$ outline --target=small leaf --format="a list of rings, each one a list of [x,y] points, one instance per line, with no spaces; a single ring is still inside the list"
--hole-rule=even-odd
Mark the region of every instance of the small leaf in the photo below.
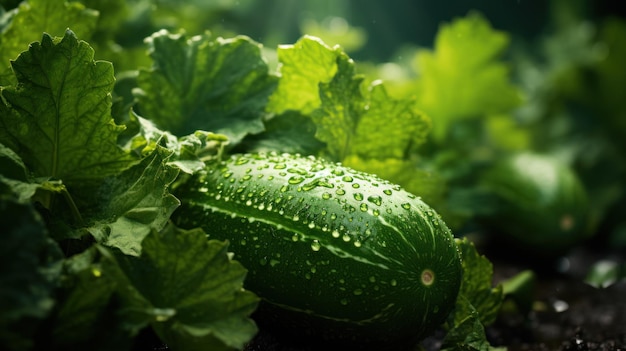
[[[232,144],[237,144],[246,134],[262,132],[263,128],[262,119],[265,114],[264,109],[270,94],[274,91],[277,78],[269,74],[267,65],[260,53],[260,45],[243,35],[231,39],[213,38],[207,34],[200,36],[188,37],[161,31],[151,36],[148,40],[153,66],[150,70],[142,70],[137,78],[138,88],[133,91],[137,98],[141,114],[154,121],[160,128],[168,130],[178,136],[192,133],[198,129],[227,135]]]
[[[309,118],[296,111],[290,110],[287,112],[277,115],[265,122],[265,131],[259,134],[251,135],[244,140],[237,151],[242,150],[242,152],[268,152],[272,151],[279,152],[298,153],[308,155],[313,155],[318,153],[325,145],[315,138],[316,125]]]
[[[132,164],[135,160],[117,145],[117,137],[123,128],[114,124],[110,114],[111,102],[111,92],[114,82],[113,67],[109,62],[93,62],[94,51],[86,42],[79,41],[70,30],[60,41],[45,34],[40,42],[34,43],[13,62],[13,68],[19,85],[0,90],[7,104],[0,103],[0,141],[17,152],[34,176],[61,179],[69,187],[90,183],[118,173]]]
[[[503,291],[502,284],[492,288],[493,271],[493,267],[490,261],[484,256],[479,254],[472,243],[466,238],[456,240],[458,246],[460,250],[463,270],[464,273],[459,294],[471,304],[478,314],[481,322],[485,325],[493,323],[496,318],[503,300]],[[457,302],[456,311],[454,315],[454,324],[456,325],[466,318],[466,314],[461,312],[468,310]]]
[[[97,197],[97,202],[101,204],[91,216],[85,219],[95,223],[86,229],[101,243],[118,248],[127,254],[139,255],[141,242],[150,231],[162,229],[180,203],[168,190],[169,186],[176,178],[178,174],[178,169],[167,165],[168,158],[172,154],[172,150],[157,146],[153,153],[145,158],[138,164],[118,176],[108,179],[102,186]]]
[[[112,251],[114,260],[119,266],[120,281],[127,280],[129,285],[121,291],[126,319],[139,329],[149,323],[162,340],[173,349],[188,350],[204,349],[223,350],[231,348],[241,348],[255,334],[257,329],[249,316],[255,309],[258,301],[254,294],[242,289],[246,270],[237,262],[231,260],[227,253],[228,244],[212,240],[207,240],[206,234],[199,230],[182,231],[168,225],[161,233],[154,231],[146,237],[142,244],[141,257],[127,256],[116,250]]]

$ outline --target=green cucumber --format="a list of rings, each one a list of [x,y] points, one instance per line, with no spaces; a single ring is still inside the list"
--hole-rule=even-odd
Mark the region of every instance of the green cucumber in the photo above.
[[[175,193],[183,203],[173,216],[176,224],[184,228],[202,227],[210,238],[228,240],[236,258],[249,270],[244,286],[259,295],[264,301],[255,317],[261,328],[272,328],[299,337],[310,336],[314,339],[372,346],[418,341],[440,326],[454,306],[461,280],[460,257],[452,235],[440,216],[419,198],[382,179],[312,157],[272,153],[236,155],[225,161],[208,166],[206,171],[180,186]]]
[[[497,200],[497,210],[482,221],[496,234],[511,247],[547,256],[554,256],[562,254],[585,239],[592,233],[588,228],[589,205],[586,190],[576,174],[572,169],[553,157],[546,155],[528,152],[524,152],[511,155],[498,161],[483,175],[483,184]]]

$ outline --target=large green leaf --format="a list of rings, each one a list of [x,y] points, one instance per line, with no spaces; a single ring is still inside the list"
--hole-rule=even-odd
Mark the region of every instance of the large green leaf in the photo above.
[[[449,126],[455,119],[474,118],[490,114],[505,113],[518,106],[521,101],[520,93],[509,81],[507,65],[499,61],[499,57],[507,46],[509,41],[507,34],[492,29],[487,20],[477,13],[470,13],[469,15],[441,27],[436,37],[434,51],[423,51],[416,56],[421,76],[418,82],[419,87],[417,93],[419,105],[433,120],[433,137],[440,142],[444,138]]]
[[[36,176],[61,179],[69,187],[97,181],[120,172],[131,165],[134,159],[117,145],[117,138],[123,127],[115,125],[110,115],[111,101],[111,91],[114,83],[113,68],[109,62],[93,61],[94,52],[86,42],[78,40],[74,33],[68,30],[61,41],[45,34],[40,42],[31,44],[29,50],[21,54],[12,65],[19,85],[7,87],[0,91],[7,104],[0,103],[0,141],[18,153],[31,172]]]
[[[277,77],[269,74],[268,67],[260,53],[260,45],[243,35],[231,39],[213,38],[208,34],[191,37],[160,31],[149,38],[150,52],[154,66],[149,70],[142,70],[137,78],[139,88],[134,91],[138,101],[141,114],[154,122],[160,127],[180,136],[192,133],[198,129],[228,135],[232,145],[238,143],[245,135],[263,131],[262,121],[269,96],[275,89]]]
[[[205,233],[200,230],[183,231],[168,225],[161,233],[154,231],[143,240],[141,257],[126,256],[119,251],[113,250],[114,261],[120,266],[118,281],[127,283],[120,292],[124,307],[125,320],[136,328],[141,328],[149,323],[162,340],[175,350],[224,350],[232,348],[242,348],[245,342],[249,341],[256,332],[256,326],[248,317],[257,306],[258,298],[252,293],[242,289],[246,270],[237,262],[231,260],[227,252],[228,244],[207,239]]]
[[[95,29],[98,16],[98,12],[88,9],[83,5],[77,2],[68,2],[60,0],[30,0],[22,2],[16,10],[9,23],[0,34],[0,85],[16,84],[15,78],[10,71],[9,60],[15,59],[30,43],[38,40],[44,32],[54,36],[61,36],[69,27],[82,38],[87,39],[91,36]]]

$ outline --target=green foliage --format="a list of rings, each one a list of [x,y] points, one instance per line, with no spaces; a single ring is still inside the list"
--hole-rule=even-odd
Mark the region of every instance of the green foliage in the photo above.
[[[448,318],[447,326],[450,329],[443,342],[442,350],[475,350],[479,351],[502,350],[502,348],[493,348],[486,339],[484,327],[494,322],[500,309],[503,299],[503,292],[502,285],[492,286],[493,267],[487,258],[479,254],[471,242],[466,239],[457,239],[457,245],[460,251],[464,275],[455,308]]]
[[[433,118],[433,138],[439,142],[443,142],[451,124],[460,119],[476,118],[486,115],[506,113],[521,103],[519,90],[509,82],[507,66],[497,60],[509,42],[508,35],[492,29],[487,21],[478,13],[470,13],[469,15],[441,27],[436,37],[434,51],[421,51],[416,57],[418,66],[421,73],[417,88],[418,100],[422,109]]]
[[[55,304],[54,292],[55,284],[60,274],[61,253],[57,244],[49,238],[44,224],[41,218],[30,203],[18,202],[14,197],[0,194],[0,228],[0,239],[2,243],[0,247],[0,348],[5,349],[27,349],[32,346],[34,336],[41,321],[46,318]]]
[[[98,13],[77,2],[68,2],[56,0],[52,1],[46,0],[30,0],[22,3],[16,10],[4,14],[4,16],[11,16],[11,20],[0,34],[0,44],[3,48],[0,52],[0,85],[14,84],[16,81],[8,64],[9,60],[13,60],[32,42],[39,40],[44,32],[52,36],[62,36],[70,24],[72,30],[82,38],[89,39],[95,29]]]
[[[277,78],[270,75],[266,64],[260,55],[260,45],[245,37],[238,37],[230,39],[214,38],[207,34],[189,38],[183,35],[161,31],[148,38],[153,66],[149,71],[141,70],[137,78],[138,88],[133,92],[137,98],[140,112],[153,120],[160,128],[169,130],[177,136],[192,133],[197,130],[206,130],[227,135],[233,143],[239,142],[245,135],[259,132],[263,130],[262,120],[268,97],[274,90]]]
[[[122,0],[30,1],[5,1],[0,9],[0,196],[2,232],[0,347],[24,350],[50,344],[52,348],[128,349],[139,328],[153,328],[168,344],[195,350],[201,343],[221,348],[240,348],[256,331],[247,317],[257,301],[240,288],[244,270],[227,258],[225,243],[207,242],[199,231],[182,232],[166,225],[178,202],[170,191],[205,166],[205,162],[233,152],[274,151],[318,155],[396,183],[432,205],[457,233],[494,208],[494,202],[480,187],[482,171],[501,156],[529,149],[556,155],[578,174],[590,196],[591,231],[601,225],[611,245],[624,247],[626,227],[622,213],[626,200],[624,144],[626,101],[623,97],[626,25],[616,18],[599,23],[586,22],[569,12],[557,19],[555,29],[534,46],[508,46],[515,38],[494,28],[477,12],[442,25],[431,50],[403,50],[401,62],[382,65],[362,63],[357,67],[378,75],[363,76],[346,52],[353,48],[327,45],[317,38],[305,36],[292,45],[281,45],[275,52],[244,36],[225,36],[231,31],[220,19],[241,20],[240,13],[253,8],[250,1],[180,1]],[[466,277],[455,313],[451,315],[443,349],[488,350],[483,327],[495,317],[503,291],[490,285],[491,266],[466,243],[460,242]],[[174,261],[205,278],[194,287],[188,271],[166,281],[198,288],[185,295],[159,281]],[[333,40],[343,21],[324,29],[309,21],[309,28]],[[359,43],[359,29],[349,28],[347,43]],[[590,282],[601,285],[606,281],[601,271],[589,276]],[[269,60],[276,53],[278,72],[271,72]],[[198,315],[182,308],[190,300]],[[102,329],[112,332],[110,338],[102,337]],[[211,287],[203,285],[207,279],[217,282]]]
[[[130,329],[137,330],[149,324],[166,344],[175,349],[188,350],[241,348],[256,332],[256,326],[248,317],[256,307],[258,299],[255,295],[242,289],[246,270],[237,262],[231,260],[227,254],[228,244],[206,239],[206,234],[200,230],[181,231],[169,225],[161,232],[154,231],[143,240],[140,257],[133,257],[116,250],[105,250],[105,273],[112,274],[120,286],[119,290],[125,321]]]
[[[118,173],[132,164],[133,159],[117,145],[117,138],[123,127],[114,124],[110,116],[111,96],[114,80],[112,63],[93,61],[93,50],[85,41],[79,41],[73,32],[67,31],[61,40],[55,39],[45,33],[40,42],[33,43],[27,52],[22,53],[12,65],[18,85],[5,87],[0,92],[5,103],[0,104],[0,113],[3,117],[1,122],[0,141],[20,154],[24,162],[35,176],[61,179],[70,187],[100,180],[105,177]]]

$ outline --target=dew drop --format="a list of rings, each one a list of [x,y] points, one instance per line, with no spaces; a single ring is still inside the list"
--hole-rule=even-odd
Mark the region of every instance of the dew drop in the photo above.
[[[353,177],[347,175],[343,177],[342,180],[346,182],[351,182],[353,181]]]
[[[348,300],[345,298],[344,298],[340,300],[340,303],[345,306],[346,305],[348,304]]]
[[[384,189],[386,190],[383,190],[383,193],[387,195],[392,195],[392,190],[388,189]]]
[[[241,239],[240,242],[241,245],[244,246],[246,245],[247,241],[245,239]]]
[[[404,203],[400,206],[406,210],[409,210],[411,207],[412,206],[408,203]]]
[[[345,195],[345,193],[346,193],[344,189],[338,189],[334,192],[338,195]]]
[[[251,179],[252,177],[252,176],[248,174],[249,175],[245,175],[243,178],[242,176],[242,181],[247,181]]]
[[[308,225],[308,226],[310,229],[314,229],[315,228],[315,224],[314,222],[310,222]]]
[[[362,203],[360,206],[360,210],[363,212],[367,212],[368,208],[368,205],[366,203]]]
[[[364,197],[363,198],[363,194],[359,193],[355,193],[354,195],[354,199],[358,201],[362,201]]]
[[[372,203],[378,206],[381,206],[382,202],[382,198],[379,196],[369,196],[367,200]]]
[[[357,240],[355,241],[353,242],[355,243],[353,243],[356,248],[357,246],[357,248],[362,246],[362,242]]]
[[[344,234],[342,237],[342,239],[344,242],[348,242],[352,239],[351,238],[348,234]]]
[[[291,241],[297,242],[299,239],[299,237],[297,233],[295,234],[293,234],[291,239],[293,240]]]
[[[397,281],[394,279],[393,278],[390,282],[390,285],[393,286],[397,286]]]
[[[280,164],[276,164],[274,167],[274,169],[285,169],[287,167],[286,164],[282,163],[278,163]]]
[[[296,222],[299,221],[299,217],[297,214],[293,216],[292,219],[295,223]]]
[[[358,296],[363,294],[363,290],[361,289],[355,289],[353,292],[354,295]]]
[[[311,275],[311,274],[307,272],[306,274],[305,272],[305,278],[308,280],[310,280],[312,276]]]
[[[322,198],[326,200],[330,199],[333,196],[330,193],[326,192],[322,194]]]
[[[267,262],[267,258],[263,257],[265,258],[261,258],[259,261],[260,265],[263,266],[267,265],[268,261]]]
[[[358,183],[354,183],[353,185],[352,183],[352,188],[356,188],[354,189],[360,188],[360,185]]]
[[[314,239],[311,244],[311,248],[312,250],[317,252],[318,251],[321,249],[321,245],[317,239]]]
[[[249,162],[249,159],[245,158],[239,158],[235,161],[235,165],[241,165],[245,164]]]
[[[332,231],[331,234],[333,238],[339,238],[340,236],[340,235],[339,231],[335,229],[335,230]]]
[[[371,276],[370,275],[369,280],[371,283],[375,283],[376,281],[376,280],[375,276]]]
[[[298,184],[304,181],[305,179],[304,177],[300,176],[293,176],[289,178],[288,181],[289,184]]]

